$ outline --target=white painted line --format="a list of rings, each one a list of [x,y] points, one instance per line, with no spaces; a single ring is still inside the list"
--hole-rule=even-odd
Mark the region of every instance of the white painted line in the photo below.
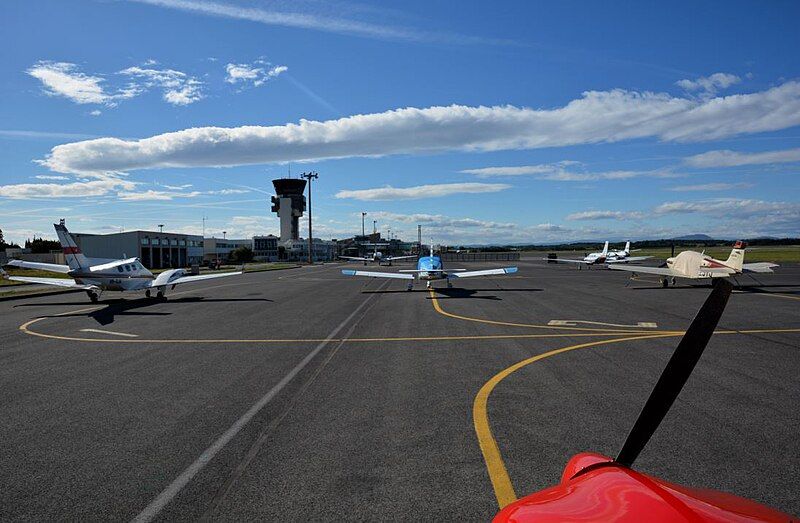
[[[96,333],[107,334],[125,337],[129,337],[133,338],[138,337],[138,335],[126,333],[110,331],[98,329],[86,328],[88,329],[81,329],[80,332],[89,332]]]
[[[286,375],[239,418],[190,465],[174,480],[145,508],[132,520],[137,523],[151,522],[164,508],[215,456],[222,449],[242,430],[257,413],[261,410],[319,353],[375,295],[370,295],[321,342]]]
[[[552,320],[548,322],[548,326],[575,326],[580,323],[583,324],[587,324],[605,326],[627,328],[657,328],[657,323],[653,322],[639,322],[635,325],[626,325],[591,321],[575,320]]]

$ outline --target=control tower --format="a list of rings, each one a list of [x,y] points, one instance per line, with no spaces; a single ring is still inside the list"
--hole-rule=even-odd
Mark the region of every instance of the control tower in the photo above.
[[[303,194],[307,181],[304,179],[283,178],[272,180],[277,195],[271,197],[272,206],[271,210],[280,216],[280,241],[299,240],[299,219],[303,214],[306,209],[306,199]]]

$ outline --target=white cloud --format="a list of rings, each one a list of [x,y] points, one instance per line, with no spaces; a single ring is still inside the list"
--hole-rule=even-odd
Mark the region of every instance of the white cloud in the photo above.
[[[770,151],[755,153],[747,153],[728,150],[719,150],[711,151],[686,158],[685,162],[690,165],[696,167],[732,167],[746,165],[768,164],[800,162],[800,148]]]
[[[437,42],[455,44],[508,44],[510,41],[460,35],[443,31],[429,32],[368,22],[336,16],[329,16],[312,12],[280,11],[256,7],[234,5],[216,1],[196,0],[132,0],[141,3],[213,16],[245,20],[272,26],[279,26],[313,30],[371,38],[420,42]],[[303,3],[294,3],[294,8],[297,9]],[[337,9],[342,9],[340,4]]]
[[[251,192],[250,190],[242,189],[223,189],[221,190],[206,191],[205,194],[214,195],[226,195],[239,194],[243,194]]]
[[[89,115],[94,116],[100,116],[102,113],[102,111],[96,109],[89,112]]]
[[[755,215],[784,215],[796,217],[798,221],[794,225],[800,224],[800,203],[784,202],[774,202],[750,199],[721,198],[699,201],[683,201],[665,202],[654,209],[655,214],[691,214],[695,213],[712,215],[732,220],[748,218]]]
[[[574,171],[570,167],[582,165],[581,162],[569,161],[562,161],[558,163],[507,167],[492,167],[462,170],[460,173],[473,174],[480,178],[504,176],[535,175],[539,180],[577,182],[603,180],[621,180],[639,177],[678,177],[683,176],[667,169],[662,169],[647,171],[627,171],[621,170],[600,172]]]
[[[133,66],[118,72],[120,74],[137,79],[139,83],[131,84],[137,89],[158,87],[163,89],[163,99],[167,102],[174,105],[187,105],[195,102],[203,98],[202,87],[202,82],[180,71],[169,69],[156,69]]]
[[[570,214],[565,218],[570,221],[583,221],[606,220],[619,220],[640,219],[644,217],[643,213],[637,212],[609,211],[584,211]]]
[[[104,90],[103,84],[105,80],[101,77],[88,75],[78,71],[75,64],[63,62],[40,61],[26,71],[31,76],[41,81],[45,88],[45,93],[52,96],[63,96],[78,104],[97,104],[114,105],[117,100],[130,98],[136,95],[135,91],[126,89],[113,93],[109,93]]]
[[[700,77],[694,80],[686,79],[680,80],[675,84],[689,92],[701,91],[700,95],[704,97],[709,97],[715,95],[718,90],[726,89],[731,86],[740,82],[741,80],[738,76],[728,73],[716,73],[706,77]]]
[[[36,179],[47,180],[67,180],[70,178],[66,176],[56,175],[36,175],[35,177]]]
[[[125,201],[141,201],[160,200],[164,201],[171,200],[175,198],[192,198],[201,195],[202,193],[198,191],[187,192],[147,190],[142,192],[124,191],[118,192],[117,195],[118,199]]]
[[[584,143],[615,142],[638,138],[654,137],[668,141],[705,141],[738,135],[782,129],[800,124],[800,82],[791,81],[762,92],[703,100],[673,97],[663,94],[617,90],[587,93],[561,108],[542,110],[509,106],[477,107],[457,106],[402,109],[325,121],[302,120],[298,123],[280,126],[204,127],[163,134],[139,140],[104,138],[56,146],[42,163],[58,172],[122,171],[167,167],[226,166],[350,157],[422,153],[453,150],[470,151],[491,151],[566,146]]]
[[[240,83],[249,83],[257,87],[289,70],[287,66],[273,66],[268,62],[262,60],[258,60],[252,64],[239,64],[227,63],[226,70],[227,75],[225,81],[232,84]]]
[[[402,188],[387,187],[358,190],[343,190],[336,193],[335,197],[339,199],[352,199],[366,201],[395,200],[408,200],[448,196],[455,194],[478,193],[488,193],[502,191],[512,186],[505,184],[471,183],[452,183],[450,184],[433,184]]]
[[[409,224],[421,224],[430,227],[448,227],[471,228],[512,229],[518,226],[513,223],[504,223],[480,220],[471,218],[454,218],[443,215],[421,214],[403,214],[383,211],[369,212],[370,216],[381,221],[384,220]]]
[[[0,198],[19,199],[54,198],[74,198],[79,197],[102,196],[106,195],[113,191],[120,189],[132,190],[137,184],[116,178],[105,178],[96,180],[75,182],[63,184],[54,183],[28,184],[13,184],[0,186]]]
[[[677,192],[706,191],[723,191],[737,189],[744,189],[752,187],[752,184],[746,183],[706,183],[708,184],[686,185],[672,187],[666,190]]]

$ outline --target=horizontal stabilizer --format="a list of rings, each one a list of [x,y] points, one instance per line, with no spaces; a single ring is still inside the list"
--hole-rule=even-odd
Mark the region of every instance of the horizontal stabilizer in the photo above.
[[[652,258],[652,256],[641,256],[637,257],[630,257],[624,258],[617,260],[608,260],[605,262],[609,264],[618,263],[625,263],[643,261]]]
[[[343,269],[341,274],[348,276],[376,277],[379,278],[390,278],[397,279],[412,280],[413,276],[410,274],[390,273],[386,272],[364,271]]]
[[[779,267],[779,265],[774,263],[766,262],[759,262],[755,263],[749,263],[743,264],[742,269],[743,272],[761,273],[773,273],[773,268]]]
[[[235,272],[230,272],[210,274],[200,275],[193,275],[183,276],[174,280],[169,282],[168,285],[173,285],[193,282],[213,279],[244,274],[240,271]]]
[[[67,265],[54,264],[46,263],[25,261],[14,259],[16,260],[11,260],[6,264],[9,266],[29,269],[42,270],[60,273],[67,273],[72,269]]]

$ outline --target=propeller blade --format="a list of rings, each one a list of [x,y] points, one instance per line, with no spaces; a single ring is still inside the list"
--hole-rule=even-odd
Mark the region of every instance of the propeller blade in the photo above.
[[[721,317],[733,287],[732,283],[719,278],[715,283],[714,288],[687,330],[671,357],[640,414],[615,461],[623,466],[630,467],[658,427],[682,389],[700,358]]]

